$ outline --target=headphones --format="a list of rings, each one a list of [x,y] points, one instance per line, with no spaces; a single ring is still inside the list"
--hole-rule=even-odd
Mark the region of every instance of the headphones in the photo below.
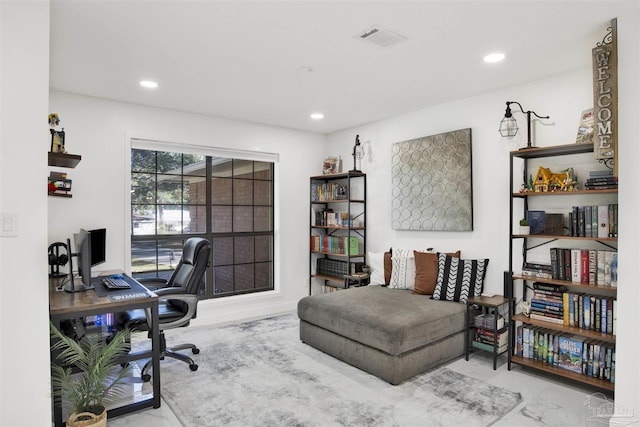
[[[65,243],[57,242],[50,245],[48,249],[48,264],[50,267],[50,277],[56,277],[65,276],[65,273],[60,273],[59,267],[67,264],[69,260],[69,248]],[[60,248],[64,248],[65,253],[60,254]]]

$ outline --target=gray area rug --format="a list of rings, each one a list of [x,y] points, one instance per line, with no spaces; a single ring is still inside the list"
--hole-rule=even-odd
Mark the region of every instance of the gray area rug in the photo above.
[[[221,327],[194,327],[183,329],[173,337],[168,337],[168,342],[195,342],[202,352],[194,357],[199,365],[198,371],[192,373],[184,363],[170,359],[161,362],[162,395],[184,426],[439,426],[488,426],[499,420],[521,401],[521,395],[444,368],[436,368],[396,387],[308,346],[299,340],[297,316],[292,314],[262,320]]]

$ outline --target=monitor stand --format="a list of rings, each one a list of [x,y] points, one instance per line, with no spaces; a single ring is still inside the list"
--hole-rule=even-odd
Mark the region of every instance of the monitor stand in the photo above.
[[[85,285],[85,284],[81,282],[79,283],[68,283],[63,286],[63,290],[67,292],[72,293],[86,291],[92,289],[94,289],[93,285]]]

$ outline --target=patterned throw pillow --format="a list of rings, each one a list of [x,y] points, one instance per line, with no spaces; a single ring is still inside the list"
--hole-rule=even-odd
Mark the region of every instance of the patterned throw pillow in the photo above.
[[[391,259],[392,263],[391,277],[389,285],[389,288],[400,289],[413,289],[415,282],[415,264],[413,250],[403,249],[398,249],[394,248],[393,250]]]
[[[465,260],[456,258],[443,253],[438,253],[438,277],[433,295],[433,299],[452,301],[466,303],[468,298],[473,296],[477,296],[482,293],[484,280],[489,259],[475,260]]]

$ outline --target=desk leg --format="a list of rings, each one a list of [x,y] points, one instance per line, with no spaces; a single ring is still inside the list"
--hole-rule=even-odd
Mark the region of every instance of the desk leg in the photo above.
[[[52,397],[53,413],[53,418],[55,427],[61,427],[63,426],[61,401],[59,397]],[[60,330],[61,321],[56,318],[52,318],[51,320],[55,327]],[[56,363],[57,352],[51,352],[51,356],[50,359],[52,364]],[[51,386],[52,396],[54,396],[55,392],[53,384]]]
[[[153,392],[153,407],[158,409],[161,405],[160,390],[160,337],[159,326],[158,305],[154,304],[151,308],[152,326],[152,370]]]

